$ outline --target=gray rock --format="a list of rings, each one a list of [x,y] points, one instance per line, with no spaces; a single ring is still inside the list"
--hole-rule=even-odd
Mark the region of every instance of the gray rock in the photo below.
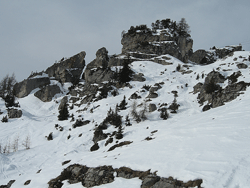
[[[156,182],[151,188],[175,188],[175,184],[169,180],[165,178],[161,178],[160,181]]]
[[[158,176],[154,176],[150,175],[148,176],[144,179],[142,183],[141,188],[151,188],[154,184],[160,180],[160,177]]]
[[[239,69],[244,69],[248,68],[248,65],[247,65],[243,63],[238,63],[237,66]]]
[[[22,111],[14,108],[10,108],[9,110],[8,108],[8,116],[10,119],[13,118],[18,118],[22,117]]]
[[[149,107],[149,112],[152,112],[156,110],[157,108],[155,104],[151,103],[150,105],[149,103],[148,109]]]
[[[85,62],[84,57],[85,59],[86,53],[83,51],[79,53],[66,60],[62,60],[58,63],[56,63],[50,67],[46,69],[45,73],[46,73],[50,76],[48,77],[53,77],[58,81],[62,83],[68,82],[72,82],[75,79],[80,78],[80,76],[82,73],[82,71],[85,66]]]
[[[97,68],[95,69],[86,69],[84,74],[85,76],[85,81],[88,83],[101,83],[105,81],[111,81],[113,79],[114,73],[112,70],[108,69]]]
[[[194,93],[199,92],[198,96],[197,98],[199,103],[202,105],[207,101],[208,105],[207,105],[203,107],[203,111],[209,110],[210,108],[214,108],[225,104],[225,102],[229,102],[233,100],[239,96],[241,91],[245,91],[246,87],[250,86],[250,83],[246,83],[242,81],[237,83],[234,83],[237,81],[237,77],[241,74],[240,73],[236,73],[226,78],[219,73],[220,72],[212,71],[207,76],[203,85],[201,84],[203,83],[198,83],[194,88]],[[216,84],[221,83],[222,83],[227,79],[232,80],[230,81],[228,86],[227,86],[223,89],[218,85]]]
[[[12,184],[16,181],[14,180],[10,180],[7,185],[0,185],[0,188],[11,188]]]
[[[187,62],[188,57],[191,52],[192,54],[192,49],[193,41],[191,38],[179,37],[171,37],[166,33],[163,32],[159,35],[153,35],[152,33],[148,32],[147,33],[139,32],[140,33],[131,34],[127,33],[123,35],[121,42],[123,46],[122,51],[123,55],[128,53],[132,55],[134,57],[144,59],[152,58],[152,56],[150,57],[143,54],[153,54],[155,58],[158,55],[160,55],[169,54],[185,62]]]
[[[215,84],[220,83],[225,83],[223,82],[227,79],[225,77],[218,72],[216,71],[212,71],[206,76],[205,80],[204,85],[208,84],[212,82],[217,83]]]
[[[110,166],[100,166],[102,167],[93,168],[89,168],[85,175],[83,182],[82,180],[82,185],[86,187],[91,187],[100,185],[110,183],[114,181],[114,175],[113,177],[114,171],[114,169]]]
[[[193,93],[195,94],[201,91],[203,84],[199,82],[199,83],[196,84],[193,88],[194,88]]]
[[[35,93],[34,96],[35,96],[41,100],[41,101],[46,102],[50,102],[55,95],[61,92],[60,87],[56,85],[50,85],[46,86],[40,90]]]
[[[14,90],[16,91],[16,95],[18,98],[22,98],[28,96],[31,92],[33,90],[37,88],[45,86],[50,84],[50,79],[47,77],[43,77],[41,78],[32,78],[24,80],[23,81],[18,83],[14,85]]]
[[[68,97],[66,96],[65,95],[62,99],[58,108],[59,111],[63,109],[66,104],[67,106],[68,101]]]
[[[217,59],[226,57],[226,56],[231,54],[235,51],[242,51],[242,46],[227,46],[223,48],[218,48],[214,47],[208,51],[204,50],[198,50],[193,53],[189,58],[189,60],[198,64],[209,64],[214,63]]]
[[[149,95],[145,98],[157,98],[158,96],[158,94],[156,93],[149,93]]]
[[[136,81],[143,82],[147,80],[143,77],[145,75],[141,73],[140,73],[133,75],[132,80],[132,81]]]

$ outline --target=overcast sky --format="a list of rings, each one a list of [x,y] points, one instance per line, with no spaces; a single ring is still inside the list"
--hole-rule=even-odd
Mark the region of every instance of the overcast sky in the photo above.
[[[86,51],[86,64],[94,59],[96,51],[102,47],[106,47],[109,52],[109,55],[121,53],[121,32],[128,29],[132,26],[144,24],[151,27],[151,23],[158,19],[158,20],[169,18],[175,21],[185,18],[191,29],[191,35],[194,41],[193,50],[202,49],[208,49],[213,46],[222,47],[229,45],[242,44],[244,50],[250,51],[250,0],[75,0],[71,1],[67,0],[0,0],[0,78],[1,79],[7,74],[15,73],[17,80],[20,81],[28,77],[32,71],[42,71],[63,57],[70,57],[82,51]]]

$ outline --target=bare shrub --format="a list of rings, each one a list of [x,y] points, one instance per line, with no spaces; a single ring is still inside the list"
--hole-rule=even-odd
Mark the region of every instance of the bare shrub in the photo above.
[[[16,136],[12,144],[12,146],[13,152],[17,152],[18,151],[19,143],[19,136]]]
[[[29,150],[27,149],[30,149],[31,145],[31,140],[29,135],[28,134],[23,142],[23,147],[24,145],[25,149]]]

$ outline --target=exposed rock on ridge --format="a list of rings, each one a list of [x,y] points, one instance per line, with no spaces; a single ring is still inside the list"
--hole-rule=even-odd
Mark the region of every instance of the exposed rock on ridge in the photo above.
[[[201,188],[202,179],[198,179],[193,181],[189,181],[185,183],[182,181],[175,179],[171,177],[167,178],[160,177],[150,172],[150,170],[146,171],[136,171],[126,167],[122,167],[118,169],[114,168],[111,166],[102,166],[94,168],[85,166],[78,164],[74,164],[69,166],[65,169],[63,171],[57,178],[53,179],[48,182],[50,188],[55,188],[53,187],[61,188],[63,185],[62,181],[68,180],[68,183],[72,184],[76,183],[81,182],[84,187],[92,187],[113,182],[115,177],[114,173],[116,173],[116,176],[128,179],[136,178],[136,177],[142,180],[141,188],[164,188],[162,187],[170,188],[174,187],[183,188],[187,188],[196,187]]]
[[[83,51],[79,53],[66,60],[62,60],[58,63],[56,63],[50,67],[46,69],[45,73],[47,73],[49,77],[53,77],[58,81],[62,83],[68,82],[72,82],[74,78],[80,78],[80,76],[84,67],[85,67],[85,62],[84,57],[85,59],[86,53]]]
[[[25,97],[29,95],[31,91],[37,88],[45,86],[50,84],[50,79],[47,77],[43,77],[41,78],[32,78],[24,80],[23,81],[16,84],[15,84],[14,88],[17,97],[21,98]]]
[[[209,51],[203,50],[199,50],[195,51],[190,57],[189,60],[198,64],[209,64],[214,63],[217,59],[226,57],[228,55],[234,52],[235,51],[242,51],[242,46],[240,45],[236,46],[227,46],[223,48],[218,48],[214,47],[210,50]]]
[[[125,54],[133,52],[157,55],[158,56],[162,55],[167,54],[171,55],[179,59],[184,62],[188,62],[188,57],[192,54],[192,50],[193,40],[189,37],[187,38],[182,36],[176,37],[172,37],[164,30],[162,30],[160,35],[154,35],[151,33],[146,33],[140,32],[133,34],[132,35],[128,33],[124,34],[122,39],[121,42],[123,46],[122,51],[123,54]]]

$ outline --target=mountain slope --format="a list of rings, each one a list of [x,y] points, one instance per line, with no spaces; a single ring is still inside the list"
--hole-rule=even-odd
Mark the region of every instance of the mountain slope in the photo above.
[[[83,104],[78,107],[76,102],[70,112],[77,119],[90,120],[90,123],[84,126],[73,128],[70,119],[65,121],[58,121],[58,106],[65,94],[58,95],[50,102],[44,103],[34,96],[35,91],[26,97],[18,100],[24,115],[19,119],[9,119],[9,123],[1,123],[0,140],[2,147],[12,145],[18,137],[19,145],[18,151],[14,152],[11,148],[9,154],[0,154],[0,185],[5,185],[12,179],[16,180],[12,187],[23,187],[26,180],[31,180],[30,184],[24,187],[48,187],[49,180],[58,176],[65,167],[71,164],[77,163],[91,167],[96,167],[100,165],[112,165],[115,169],[124,166],[137,170],[145,171],[149,169],[153,172],[157,171],[157,175],[164,177],[172,177],[186,181],[199,178],[203,179],[202,187],[249,187],[250,150],[248,146],[250,130],[249,123],[250,119],[249,112],[250,92],[249,88],[234,100],[221,106],[202,113],[202,107],[197,101],[198,94],[193,94],[193,87],[199,82],[204,82],[206,75],[215,70],[219,71],[223,76],[227,77],[240,70],[242,75],[237,81],[250,81],[249,70],[250,63],[248,59],[250,52],[241,52],[234,52],[234,55],[218,60],[212,64],[202,66],[191,63],[183,63],[179,60],[169,55],[164,55],[169,58],[170,65],[163,65],[150,61],[134,61],[131,66],[134,72],[143,74],[147,81],[143,82],[130,81],[132,88],[126,87],[118,89],[118,95],[114,97],[109,93],[107,98],[88,104]],[[166,120],[161,120],[159,111],[147,112],[147,120],[137,123],[131,118],[132,126],[125,126],[125,118],[130,112],[134,99],[127,100],[135,92],[142,97],[136,100],[138,105],[148,99],[149,92],[143,86],[153,86],[157,83],[162,87],[156,91],[158,97],[150,99],[147,104],[154,103],[158,110],[163,103],[171,104],[174,99],[174,91],[177,91],[177,102],[180,106],[176,114],[170,113],[170,117]],[[104,146],[108,138],[97,142],[100,148],[96,151],[91,152],[90,149],[93,144],[94,129],[100,124],[107,115],[107,111],[121,102],[125,94],[128,104],[127,109],[119,112],[123,119],[123,138],[119,140],[115,139],[111,144]],[[115,177],[115,182],[98,187],[108,187],[139,187],[141,180],[137,179],[128,180]],[[131,141],[129,145],[116,148],[112,151],[108,151],[110,147],[116,142]],[[28,136],[31,140],[31,149],[26,150],[22,143]],[[65,181],[63,187],[73,188],[82,187],[81,183],[69,184]],[[110,124],[104,133],[112,133],[119,130]],[[0,119],[7,114],[3,101],[1,101],[0,108],[4,113],[0,115]],[[239,69],[236,65],[243,62],[249,66],[245,69]],[[53,131],[53,140],[49,141],[45,138]],[[56,130],[55,123],[63,127],[63,131]],[[219,85],[223,88],[229,84],[227,80]],[[63,161],[72,160],[66,165],[62,166]],[[177,71],[177,66],[181,64],[181,69]],[[138,106],[138,111],[144,108]],[[65,90],[69,85],[65,84]],[[199,79],[196,78],[199,73]],[[233,59],[237,58],[237,62]],[[70,102],[70,106],[74,104]]]

